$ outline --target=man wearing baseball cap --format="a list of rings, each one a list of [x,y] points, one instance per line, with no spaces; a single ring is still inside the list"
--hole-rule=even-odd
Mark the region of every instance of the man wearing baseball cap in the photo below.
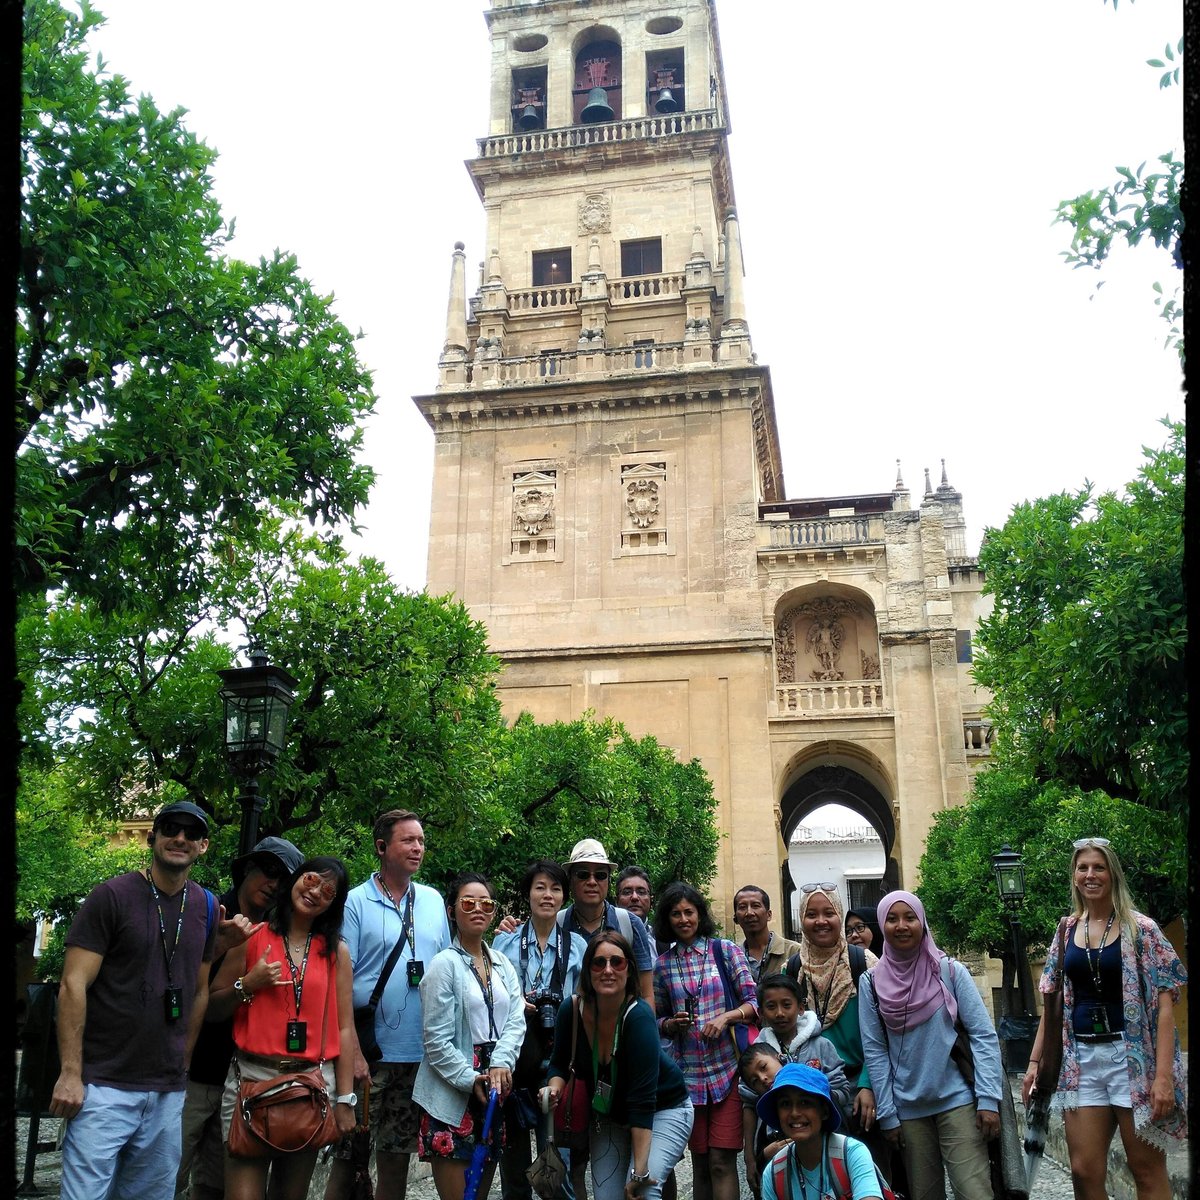
[[[644,921],[631,918],[629,910],[609,904],[607,898],[610,877],[616,866],[608,857],[602,844],[596,839],[586,838],[577,842],[564,866],[568,875],[572,903],[559,912],[558,921],[567,931],[578,933],[588,941],[603,928],[620,932],[631,944],[640,974],[640,994],[654,1008],[653,982],[654,953]]]
[[[190,1195],[190,1200],[221,1200],[224,1194],[224,1142],[220,1113],[221,1099],[233,1050],[232,1017],[222,1021],[206,1021],[199,1033],[188,1078],[182,1118],[182,1142],[180,1163],[175,1186],[177,1195]],[[234,860],[231,867],[233,887],[219,898],[227,917],[242,913],[254,924],[263,921],[276,896],[305,859],[301,851],[288,840],[271,836],[261,839],[249,853]],[[223,953],[214,960],[209,975],[214,978],[224,957]]]
[[[863,1143],[838,1133],[842,1121],[825,1073],[804,1063],[789,1063],[780,1068],[769,1090],[757,1100],[757,1115],[769,1128],[779,1130],[792,1144],[777,1153],[762,1172],[761,1193],[765,1200],[802,1200],[810,1191],[816,1196],[832,1195],[847,1200],[882,1200],[883,1190],[869,1151]]]
[[[58,1001],[57,1029],[61,1068],[49,1106],[50,1113],[68,1120],[62,1148],[61,1196],[66,1200],[91,1200],[110,1195],[169,1200],[173,1196],[180,1154],[181,1122],[187,1068],[207,1004],[208,963],[212,955],[218,912],[215,896],[187,878],[193,865],[208,847],[208,816],[191,802],[176,802],[157,812],[149,836],[150,868],[120,875],[97,885],[83,903],[70,927]]]

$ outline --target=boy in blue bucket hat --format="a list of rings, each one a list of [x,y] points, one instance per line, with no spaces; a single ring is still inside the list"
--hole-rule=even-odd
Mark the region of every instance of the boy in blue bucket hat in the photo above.
[[[770,1089],[758,1100],[756,1110],[761,1120],[790,1140],[790,1144],[774,1156],[762,1174],[762,1200],[895,1200],[894,1195],[878,1173],[867,1146],[838,1132],[843,1121],[837,1105],[833,1101],[828,1080],[823,1072],[805,1064],[791,1063],[780,1068]]]

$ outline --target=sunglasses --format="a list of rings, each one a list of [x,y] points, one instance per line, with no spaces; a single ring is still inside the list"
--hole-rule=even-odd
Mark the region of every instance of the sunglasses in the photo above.
[[[497,906],[496,901],[490,898],[478,898],[466,896],[458,898],[458,903],[464,913],[471,913],[477,910],[485,914],[489,915],[495,912]]]
[[[169,820],[165,820],[158,825],[156,831],[167,838],[172,838],[182,834],[188,841],[196,841],[203,840],[207,835],[206,830],[192,823],[185,823]]]
[[[605,882],[609,879],[610,873],[608,870],[578,870],[573,873],[574,879],[581,882],[591,879],[601,883]]]
[[[1073,847],[1076,851],[1089,847],[1107,847],[1111,844],[1108,838],[1097,837],[1088,837],[1074,840]]]
[[[319,888],[319,895],[323,900],[332,901],[337,894],[337,885],[333,882],[326,879],[321,875],[315,872],[306,872],[298,879],[303,890],[308,891]]]
[[[837,884],[831,881],[815,883],[802,885],[799,890],[803,894],[810,894],[817,891],[828,892],[837,892]]]
[[[627,965],[627,959],[622,955],[612,955],[608,956],[596,955],[590,965],[590,970],[595,973],[599,973],[610,967],[616,973],[625,972]]]

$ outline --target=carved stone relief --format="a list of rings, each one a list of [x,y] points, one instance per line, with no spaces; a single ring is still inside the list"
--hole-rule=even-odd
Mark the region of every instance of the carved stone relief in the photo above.
[[[517,526],[528,536],[537,536],[545,528],[553,527],[553,516],[554,498],[553,493],[539,488],[532,488],[515,495],[515,518]]]
[[[578,230],[581,235],[586,235],[611,232],[611,204],[609,198],[602,194],[591,194],[580,200],[578,208]]]
[[[866,650],[860,651],[862,672],[861,678],[865,680],[873,680],[880,679],[880,662],[878,657],[870,655]]]
[[[631,521],[638,528],[644,529],[653,525],[659,512],[659,485],[656,480],[638,479],[628,483],[626,489],[626,505]]]
[[[777,681],[780,685],[805,681],[836,682],[849,678],[880,679],[879,659],[861,648],[860,643],[875,644],[876,634],[872,614],[856,601],[833,597],[820,597],[791,607],[783,612],[775,626],[775,646]],[[862,673],[853,672],[853,665],[857,659]]]
[[[524,556],[535,554],[553,554],[555,547],[555,524],[557,489],[556,471],[530,471],[514,473],[512,491],[512,553]]]

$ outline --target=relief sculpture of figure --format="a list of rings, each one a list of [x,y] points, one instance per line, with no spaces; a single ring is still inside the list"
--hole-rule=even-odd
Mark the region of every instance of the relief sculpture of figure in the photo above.
[[[841,623],[834,619],[823,620],[817,619],[810,625],[806,640],[806,647],[820,663],[822,670],[815,678],[829,680],[838,680],[843,677],[836,667],[844,634]]]

